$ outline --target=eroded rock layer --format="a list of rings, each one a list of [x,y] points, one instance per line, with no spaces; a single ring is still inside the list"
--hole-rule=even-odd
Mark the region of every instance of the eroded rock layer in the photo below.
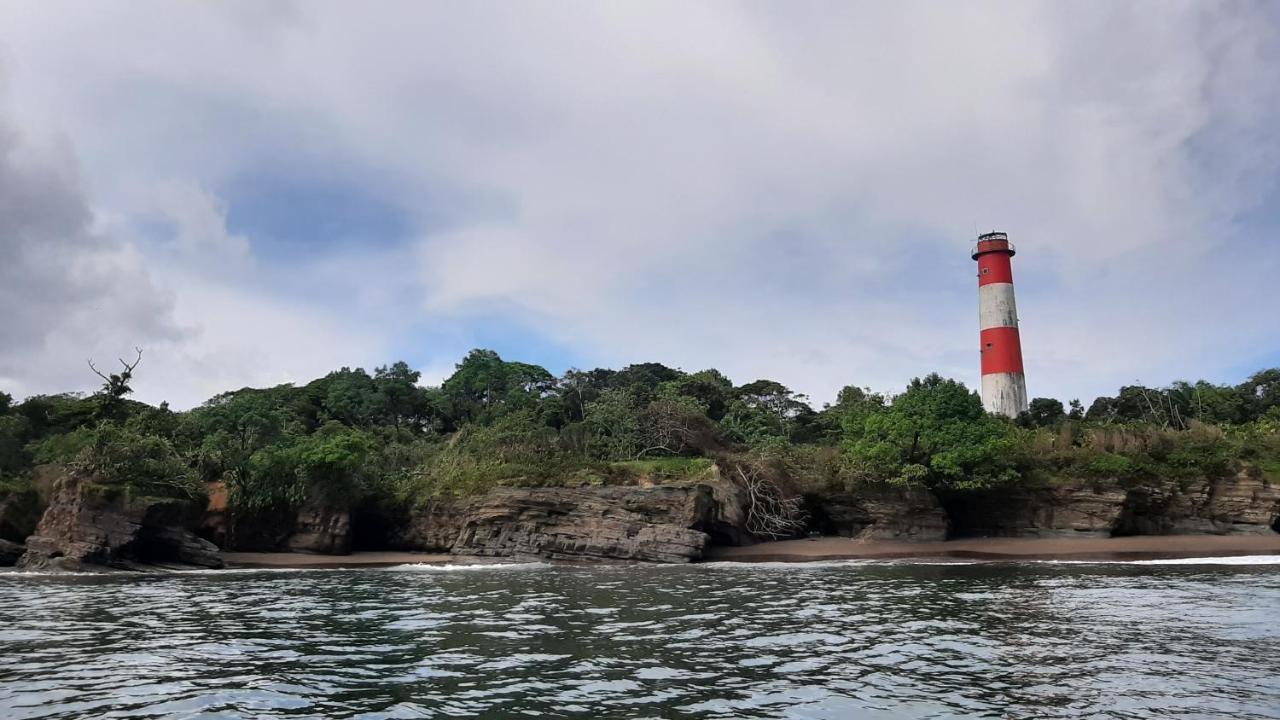
[[[164,565],[218,567],[223,564],[216,546],[188,530],[197,511],[189,501],[163,498],[132,497],[121,489],[97,485],[91,478],[69,473],[57,480],[48,505],[33,535],[26,539],[26,550],[17,563],[19,567],[30,569],[84,570],[97,568],[138,569]]]

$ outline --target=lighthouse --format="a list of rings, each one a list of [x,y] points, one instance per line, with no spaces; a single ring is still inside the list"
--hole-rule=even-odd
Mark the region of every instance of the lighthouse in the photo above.
[[[1011,265],[1011,259],[1016,251],[1005,232],[990,232],[979,236],[971,254],[978,264],[981,371],[981,397],[987,412],[1015,417],[1028,409],[1028,403],[1019,333]]]

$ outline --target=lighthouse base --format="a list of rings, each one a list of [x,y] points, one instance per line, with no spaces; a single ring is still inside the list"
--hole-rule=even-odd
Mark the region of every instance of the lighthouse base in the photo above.
[[[990,413],[1003,415],[1013,418],[1028,410],[1028,400],[1024,375],[1021,371],[1014,373],[994,373],[983,375],[981,382],[981,398],[985,409]]]

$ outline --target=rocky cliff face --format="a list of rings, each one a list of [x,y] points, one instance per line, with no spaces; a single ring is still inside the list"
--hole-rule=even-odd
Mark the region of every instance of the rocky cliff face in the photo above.
[[[962,537],[981,536],[1006,537],[1111,536],[1123,512],[1127,492],[1112,481],[1082,482],[1063,485],[1030,487],[1026,486],[1011,486],[988,490],[951,493],[943,496],[946,509],[952,521],[954,534]]]
[[[1250,534],[1275,532],[1280,513],[1280,488],[1255,473],[1245,472],[1229,478],[1145,482],[1124,484],[1110,480],[1079,480],[1040,486],[1010,486],[979,492],[953,493],[942,496],[956,536],[1010,536],[1015,537],[1204,534]]]
[[[466,499],[436,499],[422,506],[382,517],[393,521],[389,527],[384,527],[381,534],[385,539],[385,547],[394,550],[437,552],[448,552],[452,550],[461,532],[469,504]]]
[[[475,498],[438,500],[409,512],[403,523],[389,533],[387,546],[393,549],[444,552],[465,555],[543,559],[626,560],[679,563],[700,559],[709,539],[706,529],[715,525],[724,508],[716,501],[714,488],[706,483],[681,486],[546,488],[498,488]]]
[[[1171,481],[1135,488],[1129,491],[1123,511],[1115,527],[1115,533],[1121,535],[1202,534],[1261,534],[1275,532],[1280,514],[1280,486],[1270,483],[1258,474],[1243,472],[1235,476],[1211,480]]]
[[[33,535],[27,538],[25,552],[17,563],[19,567],[30,569],[86,570],[101,567],[124,569],[144,569],[149,566],[181,566],[222,567],[216,546],[198,537],[187,529],[196,520],[191,503],[182,500],[130,497],[120,489],[100,487],[87,477],[66,473],[56,481],[49,503]]]
[[[702,529],[714,519],[715,509],[712,489],[706,485],[685,486],[574,488],[500,488],[468,504],[452,551],[461,555],[536,557],[550,559],[612,559],[678,563],[700,559],[709,537]]]
[[[350,554],[352,547],[351,514],[345,503],[332,501],[313,495],[297,510],[266,510],[255,512],[235,512],[230,508],[228,490],[222,482],[215,482],[208,485],[208,503],[200,523],[199,535],[224,549],[253,552],[273,552],[282,551],[324,554]]]
[[[820,534],[850,537],[865,540],[891,540],[930,541],[947,539],[949,528],[949,519],[937,497],[926,489],[885,485],[862,487],[852,491],[815,494],[808,497],[808,508],[813,529]]]
[[[292,533],[285,540],[285,548],[291,552],[299,552],[342,555],[351,553],[351,526],[350,511],[345,505],[322,499],[313,499],[304,504],[296,514]]]

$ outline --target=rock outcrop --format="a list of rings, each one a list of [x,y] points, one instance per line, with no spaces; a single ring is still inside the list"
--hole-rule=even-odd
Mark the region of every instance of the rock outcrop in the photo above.
[[[235,512],[230,507],[228,490],[223,482],[215,482],[208,485],[208,502],[199,525],[199,535],[228,550],[255,552],[273,552],[282,551],[341,555],[350,553],[352,548],[351,512],[344,504],[329,501],[315,494],[295,511],[287,509]]]
[[[1253,534],[1274,532],[1280,512],[1280,488],[1256,473],[1244,472],[1233,477],[1213,479],[1167,480],[1123,483],[1113,480],[1066,480],[1047,485],[1012,485],[981,491],[955,492],[943,495],[943,502],[952,521],[954,534],[963,537],[988,536],[1030,537],[1204,534]]]
[[[448,552],[452,550],[462,530],[469,501],[461,499],[446,498],[433,500],[419,507],[400,513],[394,513],[397,522],[382,533],[387,549],[398,550],[434,552]]]
[[[452,551],[457,554],[554,559],[606,559],[680,563],[700,559],[709,537],[702,529],[715,517],[715,503],[711,487],[699,484],[686,486],[567,488],[498,488],[468,503]]]
[[[943,502],[952,521],[954,535],[962,537],[1015,537],[1110,536],[1116,528],[1125,506],[1127,491],[1113,481],[1078,481],[1051,485],[1009,485],[986,490],[963,491],[943,494]]]
[[[820,493],[807,497],[811,527],[820,534],[850,537],[866,540],[888,540],[933,541],[947,539],[949,528],[948,516],[934,494],[923,488],[882,485],[866,485],[850,491]]]
[[[175,499],[130,497],[123,489],[98,485],[90,478],[67,472],[56,483],[49,504],[34,533],[26,542],[26,552],[18,561],[17,566],[28,569],[84,570],[108,568],[133,570],[173,566],[222,567],[217,547],[186,529],[195,521],[192,502]]]
[[[1275,532],[1280,512],[1280,485],[1270,483],[1258,473],[1242,472],[1236,476],[1212,480],[1172,481],[1136,487],[1128,492],[1123,513],[1114,529],[1120,535],[1224,534],[1263,534]]]
[[[351,521],[349,508],[317,498],[308,500],[298,511],[294,521],[293,532],[285,540],[285,548],[289,551],[321,554],[342,555],[351,553]]]

